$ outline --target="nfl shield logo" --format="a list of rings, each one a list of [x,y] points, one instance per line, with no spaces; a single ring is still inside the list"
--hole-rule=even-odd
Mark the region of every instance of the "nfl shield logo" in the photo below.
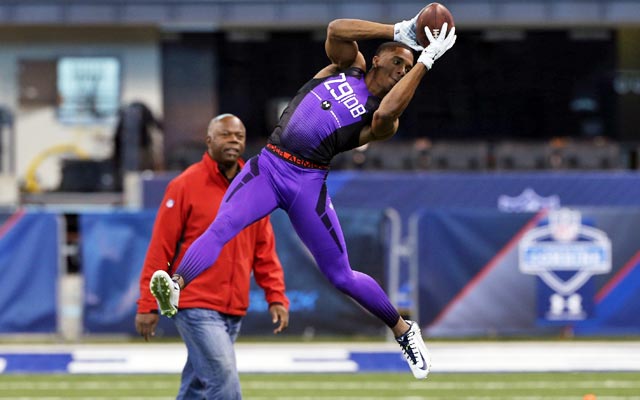
[[[593,301],[593,289],[589,283],[593,275],[611,272],[611,243],[605,232],[583,223],[582,216],[579,211],[564,208],[558,210],[550,211],[547,219],[542,221],[540,225],[525,234],[519,244],[519,268],[523,273],[537,275],[540,279],[539,292],[539,317],[552,321],[575,321],[587,318],[591,310]]]

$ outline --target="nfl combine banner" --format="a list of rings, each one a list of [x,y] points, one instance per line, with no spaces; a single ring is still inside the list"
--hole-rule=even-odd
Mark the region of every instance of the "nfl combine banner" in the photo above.
[[[612,269],[611,242],[606,233],[592,226],[593,221],[584,220],[580,211],[565,208],[551,211],[539,224],[524,235],[519,244],[519,268],[523,273],[537,276],[537,302],[538,318],[552,322],[563,322],[583,320],[593,316],[594,302],[594,288],[592,276],[609,273]]]
[[[575,207],[534,213],[508,213],[492,210],[446,209],[424,211],[417,222],[420,293],[420,320],[429,336],[535,335],[558,335],[570,329],[577,335],[637,334],[640,330],[640,245],[636,233],[640,220],[640,208]]]

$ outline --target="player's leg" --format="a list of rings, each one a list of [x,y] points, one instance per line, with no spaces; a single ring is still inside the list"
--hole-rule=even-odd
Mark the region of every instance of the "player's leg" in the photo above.
[[[300,191],[296,200],[287,211],[294,228],[301,239],[313,255],[321,271],[334,286],[351,297],[391,328],[396,325],[400,316],[389,300],[387,295],[376,281],[368,275],[351,269],[349,263],[346,245],[341,227],[323,182],[316,182],[315,186],[308,182]]]
[[[175,273],[181,276],[186,284],[214,263],[217,259],[222,247],[245,227],[271,213],[278,205],[277,197],[268,177],[269,172],[264,164],[259,161],[263,157],[258,156],[251,159],[232,182],[225,195],[215,219],[207,229],[189,248]]]
[[[192,243],[174,274],[173,279],[163,270],[156,271],[152,277],[151,283],[151,290],[159,305],[162,315],[171,317],[177,313],[178,308],[179,290],[205,270],[215,263],[223,246],[245,227],[273,211],[278,205],[276,194],[270,182],[268,166],[259,159],[264,157],[256,156],[249,160],[238,175],[234,178],[223,199],[216,217],[212,223],[202,235]]]
[[[241,399],[241,392],[235,357],[234,344],[240,329],[241,317],[221,314],[216,311],[196,308],[182,310],[174,319],[179,332],[187,346],[189,357],[197,379],[203,387],[200,397],[187,397],[190,398],[222,399],[237,400]]]
[[[430,358],[417,323],[403,320],[380,285],[372,277],[357,271],[353,271],[349,263],[347,250],[342,230],[324,183],[318,186],[318,182],[311,181],[300,190],[299,196],[290,208],[288,213],[295,230],[314,256],[319,268],[335,287],[351,297],[366,309],[381,320],[397,334],[396,338],[415,377],[421,379],[427,377],[430,367]],[[407,330],[397,333],[398,326],[403,326]]]

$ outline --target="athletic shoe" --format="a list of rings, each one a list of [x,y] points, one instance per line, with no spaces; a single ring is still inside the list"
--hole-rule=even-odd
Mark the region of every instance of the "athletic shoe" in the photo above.
[[[402,349],[404,355],[415,378],[420,379],[425,379],[430,371],[431,363],[430,357],[428,351],[421,335],[421,331],[417,323],[408,320],[406,321],[410,326],[409,330],[404,334],[396,338]]]
[[[150,288],[151,292],[156,299],[161,314],[171,318],[178,312],[178,308],[180,289],[178,282],[173,281],[167,272],[163,270],[157,270],[152,276],[150,283]]]

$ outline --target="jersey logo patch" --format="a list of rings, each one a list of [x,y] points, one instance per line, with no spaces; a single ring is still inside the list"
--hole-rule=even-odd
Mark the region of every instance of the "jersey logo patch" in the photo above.
[[[331,107],[331,102],[327,100],[325,100],[321,102],[321,108],[324,110],[329,110]]]

